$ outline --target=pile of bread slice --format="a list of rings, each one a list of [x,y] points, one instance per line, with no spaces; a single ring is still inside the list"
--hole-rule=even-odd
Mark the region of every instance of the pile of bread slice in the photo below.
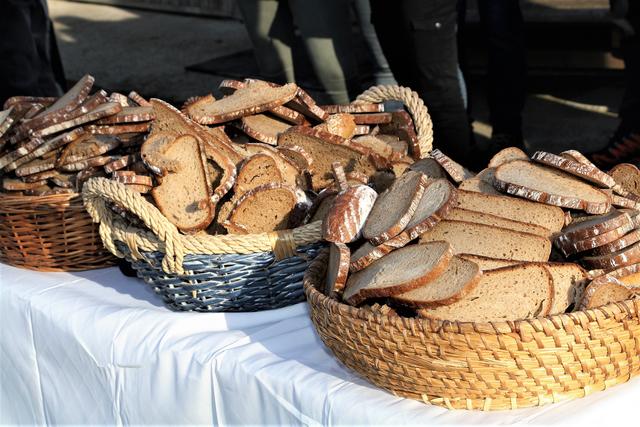
[[[116,173],[114,177],[139,192],[148,192],[153,183],[139,157],[140,146],[149,130],[155,115],[152,106],[134,90],[127,96],[116,92],[109,94],[103,90],[92,92],[95,78],[86,74],[61,98],[51,98],[16,96],[8,99],[0,112],[0,176],[2,180],[2,192],[7,194],[41,196],[79,192],[86,179],[113,172],[131,165],[131,171],[124,173]]]
[[[352,305],[366,307],[382,313],[454,321],[511,321],[595,307],[640,296],[640,199],[637,186],[640,174],[633,165],[619,165],[608,174],[598,169],[576,150],[557,155],[538,151],[532,157],[512,146],[494,156],[486,169],[477,174],[470,172],[437,149],[413,164],[383,192],[374,194],[345,183],[325,218],[324,237],[331,242],[328,269],[323,291],[328,296]],[[335,179],[343,175],[336,164]]]

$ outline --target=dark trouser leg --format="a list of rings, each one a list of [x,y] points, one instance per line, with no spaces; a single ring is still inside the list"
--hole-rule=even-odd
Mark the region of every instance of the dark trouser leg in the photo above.
[[[621,127],[625,133],[631,131],[638,132],[640,129],[640,5],[638,1],[629,1],[628,6],[627,20],[631,23],[635,32],[633,36],[625,38],[622,42],[622,51],[625,63],[626,88],[620,108],[619,113],[621,120]]]
[[[353,0],[360,28],[365,41],[367,44],[374,62],[374,75],[376,84],[396,84],[395,80],[383,52],[374,27],[371,21],[371,6],[369,0]]]
[[[287,1],[265,0],[238,0],[237,2],[254,49],[254,53],[262,76],[267,80],[282,83],[295,81],[294,68],[292,57],[292,49],[294,37],[294,30],[292,18]]]
[[[350,8],[348,0],[324,0],[320,1],[298,0],[288,0],[293,15],[294,21],[300,32],[315,72],[332,102],[337,103],[347,103],[360,93],[360,87],[350,19]]]
[[[519,136],[522,134],[522,112],[525,100],[525,90],[526,68],[523,18],[518,1],[510,0],[478,0],[481,24],[487,36],[488,50],[488,80],[489,84],[488,93],[490,113],[490,118],[494,134],[503,133]]]
[[[47,96],[61,96],[61,88],[52,69],[52,55],[50,42],[51,32],[51,24],[46,13],[43,3],[39,0],[2,0],[0,4],[0,59],[0,104],[10,97],[16,95]]]

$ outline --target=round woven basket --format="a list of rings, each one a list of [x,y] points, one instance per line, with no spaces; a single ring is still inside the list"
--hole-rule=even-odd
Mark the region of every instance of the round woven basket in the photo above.
[[[28,269],[43,271],[79,271],[106,267],[115,264],[116,258],[103,247],[96,225],[85,210],[79,194],[67,194],[44,196],[11,196],[0,193],[0,262]]]
[[[305,273],[304,287],[314,325],[320,337],[340,361],[372,383],[397,395],[453,409],[501,410],[537,406],[585,396],[627,381],[640,372],[640,300],[636,299],[584,311],[512,322],[465,323],[400,317],[396,315],[385,315],[366,308],[355,308],[327,297],[319,291],[324,283],[328,253],[324,249]]]

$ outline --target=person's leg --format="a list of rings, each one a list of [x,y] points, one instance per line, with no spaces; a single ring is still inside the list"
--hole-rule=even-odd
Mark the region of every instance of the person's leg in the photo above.
[[[295,34],[290,10],[286,1],[268,0],[237,0],[238,5],[254,49],[254,52],[262,77],[267,80],[280,83],[295,82],[294,67],[292,57],[292,47]]]
[[[337,103],[347,103],[353,98],[358,95],[361,89],[358,76],[356,56],[354,50],[348,0],[326,0],[320,1],[298,0],[288,0],[295,23],[301,34],[315,72],[332,102]]]
[[[478,4],[482,27],[487,37],[488,61],[488,95],[490,114],[490,121],[493,128],[493,135],[502,135],[509,136],[514,144],[518,142],[522,145],[522,113],[525,101],[526,79],[526,54],[524,38],[524,24],[519,1],[509,0],[478,0]]]
[[[353,0],[360,28],[365,41],[369,47],[374,63],[374,75],[376,84],[382,84],[395,85],[397,83],[392,73],[377,36],[376,31],[371,21],[371,6],[369,0]]]

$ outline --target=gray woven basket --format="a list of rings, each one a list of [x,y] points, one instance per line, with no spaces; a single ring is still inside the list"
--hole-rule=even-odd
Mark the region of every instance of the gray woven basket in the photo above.
[[[137,260],[133,259],[127,246],[121,242],[115,243],[141,279],[151,286],[169,308],[179,311],[224,312],[256,311],[280,308],[303,301],[302,279],[307,266],[315,258],[321,244],[306,245],[297,249],[297,256],[276,260],[273,252],[267,252],[241,255],[235,254],[209,255],[186,255],[183,261],[184,274],[167,274],[162,269],[163,252],[141,252],[142,258]]]

